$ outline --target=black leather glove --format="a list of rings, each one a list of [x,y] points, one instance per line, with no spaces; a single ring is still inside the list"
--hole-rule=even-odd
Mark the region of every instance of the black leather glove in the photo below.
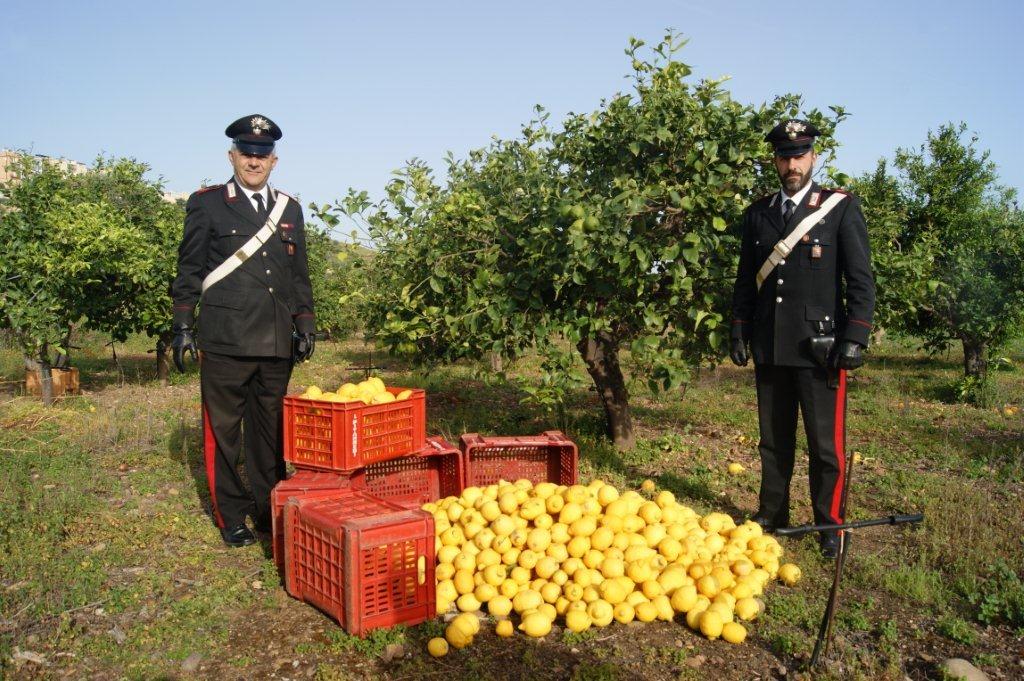
[[[747,365],[748,361],[748,354],[745,340],[739,339],[733,339],[731,342],[730,358],[735,365],[742,367]]]
[[[863,348],[860,344],[853,341],[845,340],[840,343],[835,354],[834,361],[835,368],[839,369],[852,370],[860,367],[864,364],[864,360],[862,352]]]
[[[293,338],[294,340],[294,351],[293,353],[295,362],[301,362],[309,360],[313,354],[315,347],[315,333],[296,333]]]
[[[194,361],[198,361],[198,350],[193,333],[192,328],[183,324],[173,326],[174,337],[171,342],[172,354],[174,363],[179,372],[185,373],[185,353],[189,351]]]

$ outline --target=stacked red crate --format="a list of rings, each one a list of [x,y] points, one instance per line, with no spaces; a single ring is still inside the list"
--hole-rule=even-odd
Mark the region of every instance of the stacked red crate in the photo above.
[[[578,480],[578,447],[560,431],[547,431],[538,436],[484,436],[474,433],[461,435],[460,446],[463,456],[464,480],[463,487],[491,485],[503,479],[510,482],[520,479],[528,479],[534,483],[549,482],[564,485],[575,485]]]
[[[347,490],[329,498],[292,498],[286,503],[284,512],[285,536],[286,588],[291,595],[317,607],[333,617],[348,633],[360,636],[375,628],[400,624],[415,625],[435,616],[435,537],[433,516],[421,510],[408,509],[357,490]]]

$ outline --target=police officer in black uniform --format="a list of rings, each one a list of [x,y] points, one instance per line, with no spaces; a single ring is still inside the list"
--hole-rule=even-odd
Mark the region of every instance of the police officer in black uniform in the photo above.
[[[250,516],[257,531],[270,531],[269,491],[285,475],[281,444],[283,401],[294,361],[308,360],[314,349],[314,311],[307,262],[303,215],[298,201],[266,183],[277,161],[274,143],[282,137],[281,129],[268,117],[257,114],[238,119],[224,131],[233,142],[227,154],[235,175],[225,184],[206,187],[192,194],[187,201],[184,231],[178,254],[178,274],[172,285],[174,339],[172,345],[175,364],[183,373],[186,352],[200,359],[205,464],[215,522],[228,546],[251,545],[256,539],[244,520]],[[244,429],[246,467],[251,493],[242,484],[237,467]],[[200,308],[196,325],[195,306]]]
[[[774,146],[774,164],[782,184],[782,189],[753,203],[744,214],[740,260],[734,288],[730,359],[740,367],[748,363],[748,345],[755,364],[762,469],[759,508],[752,519],[768,531],[789,525],[789,488],[793,470],[798,409],[802,414],[810,453],[809,474],[815,524],[841,523],[845,450],[846,370],[861,366],[871,330],[875,293],[865,221],[857,198],[842,191],[821,187],[811,179],[816,157],[813,144],[820,131],[804,120],[784,120],[765,137]],[[838,549],[838,533],[822,532],[819,539],[823,555],[833,557]],[[791,248],[780,242],[791,235]],[[798,238],[802,226],[811,228]]]

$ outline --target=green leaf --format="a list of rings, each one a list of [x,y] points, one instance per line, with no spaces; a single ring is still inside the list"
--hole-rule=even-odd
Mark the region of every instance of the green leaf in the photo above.
[[[717,231],[721,232],[725,230],[727,226],[726,221],[722,218],[718,216],[714,216],[712,222],[713,228]]]

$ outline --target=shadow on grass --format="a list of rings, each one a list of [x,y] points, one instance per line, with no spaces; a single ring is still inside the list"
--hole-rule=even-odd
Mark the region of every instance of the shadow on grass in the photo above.
[[[211,495],[206,470],[202,423],[189,423],[182,419],[171,431],[168,440],[168,455],[171,460],[186,468],[192,479],[195,496],[197,503],[212,523],[216,524],[213,512]],[[272,554],[271,540],[268,536],[257,534],[265,557],[270,558]],[[238,464],[239,474],[243,483],[248,489],[248,483],[243,454]],[[244,432],[242,449],[244,453]]]
[[[203,431],[201,423],[189,423],[182,418],[171,430],[168,440],[168,453],[170,459],[186,468],[192,479],[196,500],[205,513],[213,523],[212,501],[206,475],[203,445]]]

